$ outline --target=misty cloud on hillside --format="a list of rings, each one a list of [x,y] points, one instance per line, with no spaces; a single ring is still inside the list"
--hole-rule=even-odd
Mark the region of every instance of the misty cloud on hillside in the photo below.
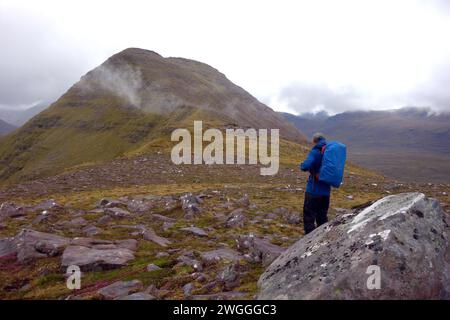
[[[129,65],[124,64],[119,67],[116,67],[105,65],[96,68],[92,75],[95,87],[91,87],[91,82],[81,82],[84,90],[91,91],[95,91],[99,87],[104,90],[106,90],[126,100],[134,107],[141,108],[141,98],[139,91],[142,87],[142,75],[140,70]]]
[[[429,108],[437,112],[450,112],[450,92],[447,86],[450,82],[450,62],[434,71],[432,78],[417,87],[413,91],[402,94],[381,96],[383,97],[371,95],[356,88],[343,88],[335,89],[323,84],[294,83],[281,89],[275,101],[285,106],[285,108],[297,114],[310,113],[315,113],[324,110],[331,114],[341,113],[345,111],[364,110],[381,110],[408,107]]]

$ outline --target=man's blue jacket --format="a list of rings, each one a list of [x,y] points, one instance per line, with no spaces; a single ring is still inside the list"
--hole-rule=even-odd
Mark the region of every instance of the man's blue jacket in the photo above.
[[[315,175],[319,172],[322,162],[322,149],[326,144],[326,140],[321,138],[312,149],[304,162],[300,164],[300,169],[303,171],[309,171],[310,175],[307,183],[306,192],[313,195],[324,196],[330,196],[330,186],[326,183],[316,180]]]

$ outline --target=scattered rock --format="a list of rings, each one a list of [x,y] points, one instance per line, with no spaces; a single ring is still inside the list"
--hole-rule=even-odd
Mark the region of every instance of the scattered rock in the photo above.
[[[189,193],[180,197],[182,208],[184,212],[184,216],[186,219],[190,219],[202,212],[198,204],[202,202],[202,200],[191,193]]]
[[[153,300],[157,299],[152,295],[144,292],[138,292],[125,296],[116,298],[115,300]]]
[[[158,252],[156,255],[157,258],[167,257],[170,255],[166,252]]]
[[[339,221],[331,221],[302,238],[272,263],[259,279],[259,299],[446,299],[450,299],[450,282],[448,281],[450,273],[450,232],[448,218],[436,200],[426,198],[422,193],[408,193],[388,196],[378,201],[354,215],[339,216]],[[379,266],[381,283],[379,289],[369,290],[367,283],[375,283],[369,278]]]
[[[142,200],[134,199],[127,203],[127,208],[130,212],[138,214],[141,214],[149,212],[153,207],[153,205],[151,202]]]
[[[90,225],[87,226],[82,229],[82,231],[83,233],[90,237],[95,236],[101,233],[102,231],[102,230],[94,226]]]
[[[68,221],[67,221],[63,223],[65,226],[72,227],[82,227],[87,225],[89,223],[82,217],[78,217]]]
[[[97,291],[103,298],[108,299],[116,299],[116,298],[128,296],[130,293],[138,291],[143,289],[142,281],[137,280],[130,281],[119,281],[112,284],[108,286],[104,287]]]
[[[5,202],[0,205],[0,219],[13,218],[24,216],[26,213],[24,207],[20,206],[17,205],[11,202]]]
[[[250,203],[250,201],[248,195],[243,195],[245,196],[241,198],[236,201],[236,204],[241,207],[249,207]]]
[[[272,214],[269,214],[265,216],[270,219],[275,219],[276,217],[280,217],[288,223],[291,224],[299,224],[301,220],[300,219],[300,213],[296,212],[291,212],[291,210],[287,208],[283,207],[280,207],[273,210]]]
[[[240,208],[238,208],[230,213],[227,217],[226,223],[226,227],[231,228],[238,227],[242,227],[244,226],[247,219],[246,218],[244,214],[244,209]]]
[[[248,294],[244,292],[236,292],[230,291],[228,292],[223,292],[211,294],[194,295],[193,294],[192,299],[197,300],[223,300],[240,299],[244,299]]]
[[[214,263],[220,261],[238,262],[242,257],[237,251],[227,248],[222,248],[218,249],[201,253],[201,257],[204,262],[208,264]]]
[[[236,263],[234,264],[230,264],[220,271],[218,275],[218,280],[221,285],[225,291],[230,291],[240,285],[240,278],[239,265],[240,264]]]
[[[122,267],[135,258],[133,253],[137,246],[137,243],[135,239],[122,240],[114,242],[103,240],[84,238],[75,238],[70,245],[64,250],[61,264],[63,269],[73,264],[79,266],[82,271],[95,271],[112,269]]]
[[[105,208],[110,208],[119,207],[125,205],[125,203],[121,201],[112,199],[104,198],[100,200],[98,204],[98,207]]]
[[[164,222],[162,226],[162,228],[165,232],[166,231],[173,227],[176,224],[173,222]]]
[[[114,208],[109,208],[105,209],[105,213],[114,218],[124,218],[130,216],[131,214],[130,212],[121,208],[113,207]]]
[[[65,247],[70,243],[70,239],[56,235],[36,231],[28,229],[23,229],[19,234],[12,238],[1,239],[3,250],[0,247],[0,251],[9,251],[9,253],[16,252],[17,254],[17,260],[21,263],[28,263],[36,259],[56,256],[62,253]]]
[[[50,215],[46,214],[38,214],[40,215],[36,216],[32,223],[35,224],[39,224],[44,221],[48,219],[49,219]]]
[[[192,283],[188,283],[183,286],[183,290],[184,298],[187,299],[191,297],[192,295],[192,291],[194,287]]]
[[[111,222],[112,220],[112,219],[109,215],[106,215],[102,216],[102,217],[98,219],[97,224],[100,225],[105,225]]]
[[[153,264],[149,264],[146,269],[148,269],[146,270],[150,272],[153,271],[160,270],[162,269],[158,266],[152,263]]]
[[[12,238],[3,238],[5,239],[0,239],[0,257],[3,257],[17,252],[17,248],[14,243]]]
[[[246,236],[241,236],[237,238],[238,249],[242,252],[248,252],[247,255],[250,261],[257,263],[261,263],[265,266],[267,266],[275,260],[280,254],[286,250],[285,248],[276,245],[271,243],[267,240],[256,237],[252,235]]]
[[[164,222],[175,223],[176,221],[176,219],[168,217],[163,215],[157,214],[153,214],[150,216],[156,220],[162,221]]]
[[[184,227],[186,228],[181,228],[181,230],[192,234],[201,237],[205,237],[209,235],[202,229],[197,227]]]
[[[143,233],[143,238],[146,240],[151,241],[163,247],[167,247],[172,242],[168,239],[163,237],[158,236],[152,228],[147,228]]]
[[[58,204],[55,200],[51,199],[47,199],[49,200],[45,200],[38,204],[34,206],[31,206],[26,209],[28,209],[32,211],[43,211],[58,210],[63,208],[62,206]]]
[[[202,263],[197,260],[193,257],[189,257],[186,255],[182,255],[178,257],[177,257],[176,261],[178,262],[178,265],[186,265],[190,266],[196,270],[197,271],[201,271],[203,270],[203,266]]]
[[[300,224],[301,220],[300,215],[302,215],[298,212],[292,212],[286,217],[286,221],[290,224],[297,225],[295,224]]]

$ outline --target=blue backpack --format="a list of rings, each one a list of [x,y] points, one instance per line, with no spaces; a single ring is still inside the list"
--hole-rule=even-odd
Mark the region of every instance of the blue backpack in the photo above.
[[[326,144],[322,149],[323,158],[319,174],[319,180],[328,184],[336,188],[339,188],[342,182],[344,173],[344,169],[346,160],[346,145],[340,142],[336,141],[331,141]]]

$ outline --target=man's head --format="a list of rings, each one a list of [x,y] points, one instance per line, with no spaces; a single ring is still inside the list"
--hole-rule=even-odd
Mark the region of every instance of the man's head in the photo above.
[[[325,137],[322,133],[318,132],[319,133],[315,133],[312,138],[312,142],[315,144],[321,140],[324,140],[325,138]]]

